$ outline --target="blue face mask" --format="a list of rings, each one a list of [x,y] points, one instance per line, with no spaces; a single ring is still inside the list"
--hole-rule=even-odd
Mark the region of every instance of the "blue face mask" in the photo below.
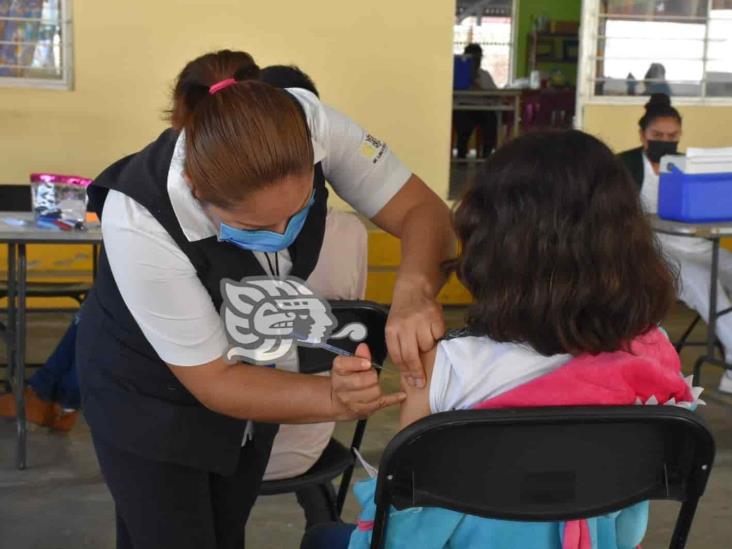
[[[301,231],[307,218],[309,211],[315,200],[315,192],[314,190],[307,204],[289,219],[284,234],[266,230],[252,230],[238,229],[221,222],[219,232],[219,241],[231,243],[243,249],[252,251],[261,252],[275,253],[289,247],[295,240]]]

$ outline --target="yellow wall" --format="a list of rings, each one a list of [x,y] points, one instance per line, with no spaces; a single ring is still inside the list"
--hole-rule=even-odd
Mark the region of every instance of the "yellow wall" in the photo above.
[[[398,239],[372,226],[368,232],[368,265],[369,269],[367,282],[366,299],[381,303],[390,303],[392,298],[400,259],[400,243]],[[471,302],[472,298],[467,289],[458,281],[456,275],[452,274],[438,296],[439,301],[446,305],[463,305]]]
[[[165,127],[160,114],[167,107],[169,87],[185,62],[206,51],[225,47],[249,50],[261,66],[274,63],[297,63],[315,79],[325,101],[350,115],[377,136],[387,141],[407,165],[420,175],[442,196],[447,196],[450,126],[453,2],[424,2],[420,0],[374,0],[354,3],[337,0],[312,0],[305,2],[244,2],[240,0],[171,0],[147,1],[77,0],[73,3],[75,90],[69,91],[0,88],[0,146],[4,160],[0,165],[0,183],[25,182],[30,171],[69,172],[93,176],[116,158],[139,149]]]
[[[447,197],[449,160],[454,2],[424,2],[420,0],[374,0],[358,3],[335,0],[313,0],[306,2],[243,2],[239,0],[118,1],[104,0],[75,0],[73,6],[75,85],[73,91],[0,88],[0,146],[4,160],[0,165],[0,184],[26,182],[31,171],[49,171],[95,176],[109,163],[144,146],[166,127],[161,112],[168,107],[168,93],[178,72],[187,61],[211,49],[236,48],[251,52],[260,66],[276,63],[296,63],[314,78],[324,101],[349,115],[377,136],[387,141],[400,158],[441,196]],[[82,247],[66,246],[58,247],[33,247],[29,252],[34,280],[88,277],[88,251]],[[385,302],[390,299],[399,247],[387,246],[390,252],[370,261],[369,296]],[[378,251],[387,235],[372,236],[370,248]],[[453,283],[445,291],[464,300],[464,291]],[[4,271],[4,249],[0,249],[0,271]]]
[[[643,115],[643,105],[585,105],[584,111],[583,129],[605,141],[611,148],[618,152],[640,145],[637,120]],[[683,150],[687,147],[711,147],[732,146],[732,106],[692,106],[676,105],[683,118],[683,134],[680,146]]]

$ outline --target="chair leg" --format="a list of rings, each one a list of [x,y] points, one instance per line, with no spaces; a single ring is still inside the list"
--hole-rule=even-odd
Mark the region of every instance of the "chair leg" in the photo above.
[[[698,499],[694,499],[683,502],[677,518],[669,548],[670,549],[684,549],[693,520],[698,502]]]
[[[716,347],[719,352],[722,359],[722,360],[726,360],[726,355],[725,350],[723,345],[719,339],[717,339],[716,342]]]
[[[337,522],[339,519],[339,515],[336,509],[336,495],[332,485],[329,481],[328,483],[309,486],[300,490],[296,491],[296,497],[298,502],[304,511],[306,520],[306,529],[317,524],[332,522]]]
[[[693,369],[693,373],[692,382],[694,386],[701,386],[700,376],[701,372],[701,368],[705,361],[706,356],[700,356],[695,362]]]
[[[355,464],[354,450],[359,450],[364,436],[367,423],[366,420],[359,420],[356,426],[351,444],[352,462],[348,469],[345,470],[342,476],[336,501],[338,517],[340,517],[348,492]]]
[[[383,549],[386,541],[386,532],[388,525],[388,513],[389,505],[383,502],[378,502],[376,509],[374,527],[372,533],[371,549]]]
[[[354,466],[353,464],[343,472],[336,500],[336,508],[337,516],[340,518],[348,493],[352,476],[354,470]]]
[[[689,325],[684,333],[675,344],[674,347],[679,354],[687,342],[686,341],[691,333],[699,322],[701,318],[701,316],[697,314],[695,318],[690,325]]]

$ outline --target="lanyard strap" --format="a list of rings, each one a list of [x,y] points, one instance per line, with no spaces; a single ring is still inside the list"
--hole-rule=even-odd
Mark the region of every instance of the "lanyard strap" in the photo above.
[[[274,255],[274,268],[268,252],[264,253],[270,271],[270,275],[275,276],[279,278],[280,277],[279,258],[279,253],[275,252]]]

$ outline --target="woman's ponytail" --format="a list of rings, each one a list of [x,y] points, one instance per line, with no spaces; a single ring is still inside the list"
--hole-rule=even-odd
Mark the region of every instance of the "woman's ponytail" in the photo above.
[[[183,129],[190,120],[192,115],[199,103],[207,98],[211,86],[223,80],[232,78],[238,81],[259,79],[259,68],[249,53],[238,51],[222,50],[217,52],[208,53],[188,63],[179,75],[173,93],[173,103],[169,116],[172,126],[178,130]]]
[[[198,200],[226,208],[245,199],[252,192],[292,176],[307,176],[313,172],[313,148],[307,121],[298,100],[287,92],[259,81],[259,68],[247,52],[223,50],[204,55],[188,63],[179,76],[173,92],[173,104],[169,114],[172,127],[185,134],[185,150],[184,171]]]

